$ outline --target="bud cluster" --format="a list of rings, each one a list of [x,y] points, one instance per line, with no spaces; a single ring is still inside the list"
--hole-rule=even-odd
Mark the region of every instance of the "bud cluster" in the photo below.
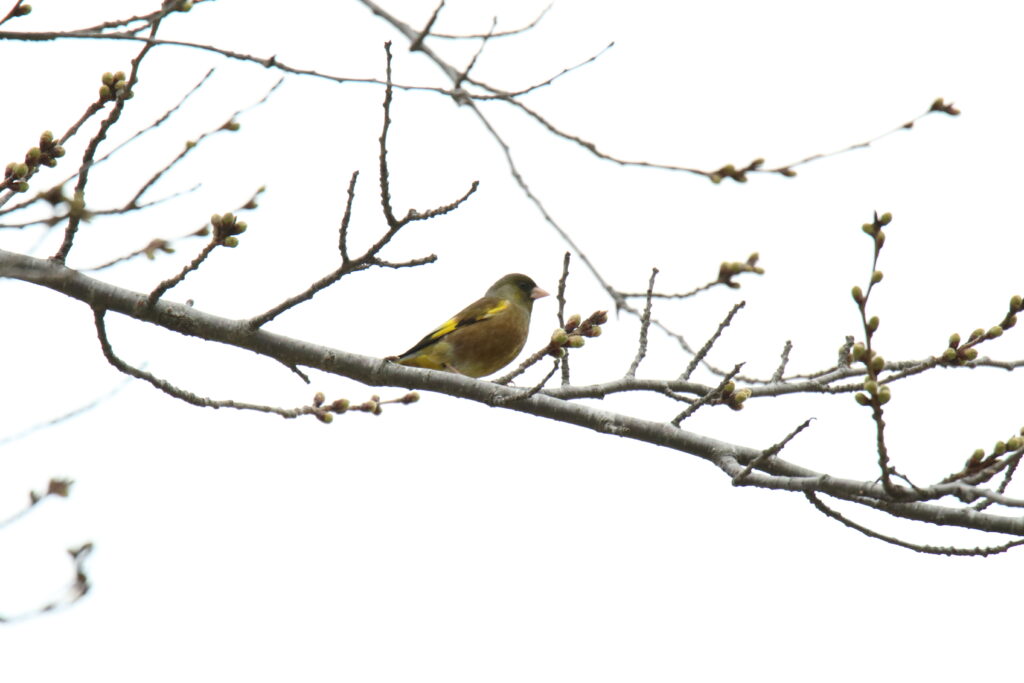
[[[57,165],[57,159],[64,156],[65,152],[64,148],[55,140],[52,131],[44,131],[40,137],[38,146],[30,148],[26,154],[23,162],[11,162],[6,167],[3,183],[0,185],[0,189],[9,189],[19,193],[27,191],[29,187],[28,179],[37,172],[41,166],[52,167]]]
[[[371,396],[369,400],[357,405],[352,405],[348,399],[343,398],[337,399],[329,404],[325,404],[326,399],[322,392],[317,392],[314,397],[312,406],[306,412],[313,414],[322,422],[326,424],[333,422],[334,414],[343,414],[350,411],[356,411],[379,415],[383,413],[382,404],[395,403],[406,405],[417,402],[421,396],[416,392],[410,392],[397,399],[384,400],[378,395]]]
[[[1010,300],[1006,314],[1000,323],[988,329],[978,328],[971,332],[966,343],[961,344],[961,336],[955,333],[950,336],[948,346],[943,352],[940,357],[941,362],[946,365],[961,366],[975,360],[978,356],[976,346],[986,341],[998,338],[1003,335],[1004,331],[1013,328],[1017,322],[1017,314],[1024,309],[1024,299],[1019,295],[1014,295]]]
[[[764,269],[756,265],[760,255],[756,252],[751,254],[745,262],[722,262],[716,282],[735,289],[740,287],[739,283],[733,282],[732,278],[742,273],[749,272],[760,275],[764,273]]]
[[[581,348],[585,343],[585,337],[599,337],[602,333],[601,325],[607,322],[607,311],[597,311],[584,321],[579,314],[572,315],[566,322],[564,327],[556,329],[552,334],[546,354],[559,358],[564,357],[566,348]]]
[[[247,223],[238,219],[234,214],[229,212],[222,215],[218,214],[214,214],[211,218],[211,223],[214,233],[214,241],[217,243],[227,247],[236,247],[238,243],[237,235],[239,235],[246,231],[247,227]]]
[[[125,72],[121,71],[115,73],[107,72],[102,75],[102,84],[99,90],[100,102],[106,102],[116,100],[126,100],[130,99],[134,96],[133,92],[129,89]]]

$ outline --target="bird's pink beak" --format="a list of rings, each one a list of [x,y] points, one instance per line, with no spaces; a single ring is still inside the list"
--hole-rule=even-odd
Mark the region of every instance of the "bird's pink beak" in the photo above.
[[[531,299],[537,299],[549,296],[549,293],[539,287],[535,286],[530,294]]]

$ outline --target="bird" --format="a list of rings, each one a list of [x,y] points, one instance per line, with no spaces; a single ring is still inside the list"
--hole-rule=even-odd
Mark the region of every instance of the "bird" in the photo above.
[[[533,304],[536,299],[549,295],[529,277],[518,272],[504,276],[493,284],[482,298],[471,304],[424,337],[407,351],[392,359],[403,365],[452,372],[474,378],[489,375],[507,366],[519,355],[527,340]]]

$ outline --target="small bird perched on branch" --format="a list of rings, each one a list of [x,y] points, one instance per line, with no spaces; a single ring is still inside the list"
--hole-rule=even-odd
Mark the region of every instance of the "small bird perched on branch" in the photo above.
[[[549,295],[529,277],[516,272],[505,276],[493,284],[482,298],[467,307],[422,339],[406,352],[392,359],[403,365],[453,372],[475,378],[492,374],[514,361],[526,343],[534,300]]]

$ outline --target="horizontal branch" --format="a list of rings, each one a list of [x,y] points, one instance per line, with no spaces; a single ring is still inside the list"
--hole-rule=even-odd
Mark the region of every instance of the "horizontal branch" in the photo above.
[[[753,462],[757,471],[746,473],[740,483],[770,489],[821,492],[881,509],[894,516],[938,524],[1024,536],[1024,517],[1011,517],[921,502],[893,502],[892,493],[912,499],[920,492],[893,484],[888,491],[879,483],[840,479],[801,467],[776,457],[763,459],[762,451],[695,434],[666,423],[642,419],[556,398],[559,389],[527,396],[528,391],[448,373],[413,368],[318,345],[261,330],[252,330],[243,320],[231,320],[203,312],[186,305],[161,300],[149,307],[146,295],[96,280],[55,262],[0,250],[0,277],[9,277],[44,286],[83,302],[95,309],[106,309],[186,335],[227,344],[272,358],[290,366],[302,365],[349,378],[371,386],[392,386],[431,391],[549,419],[690,454],[710,461],[734,478]]]

